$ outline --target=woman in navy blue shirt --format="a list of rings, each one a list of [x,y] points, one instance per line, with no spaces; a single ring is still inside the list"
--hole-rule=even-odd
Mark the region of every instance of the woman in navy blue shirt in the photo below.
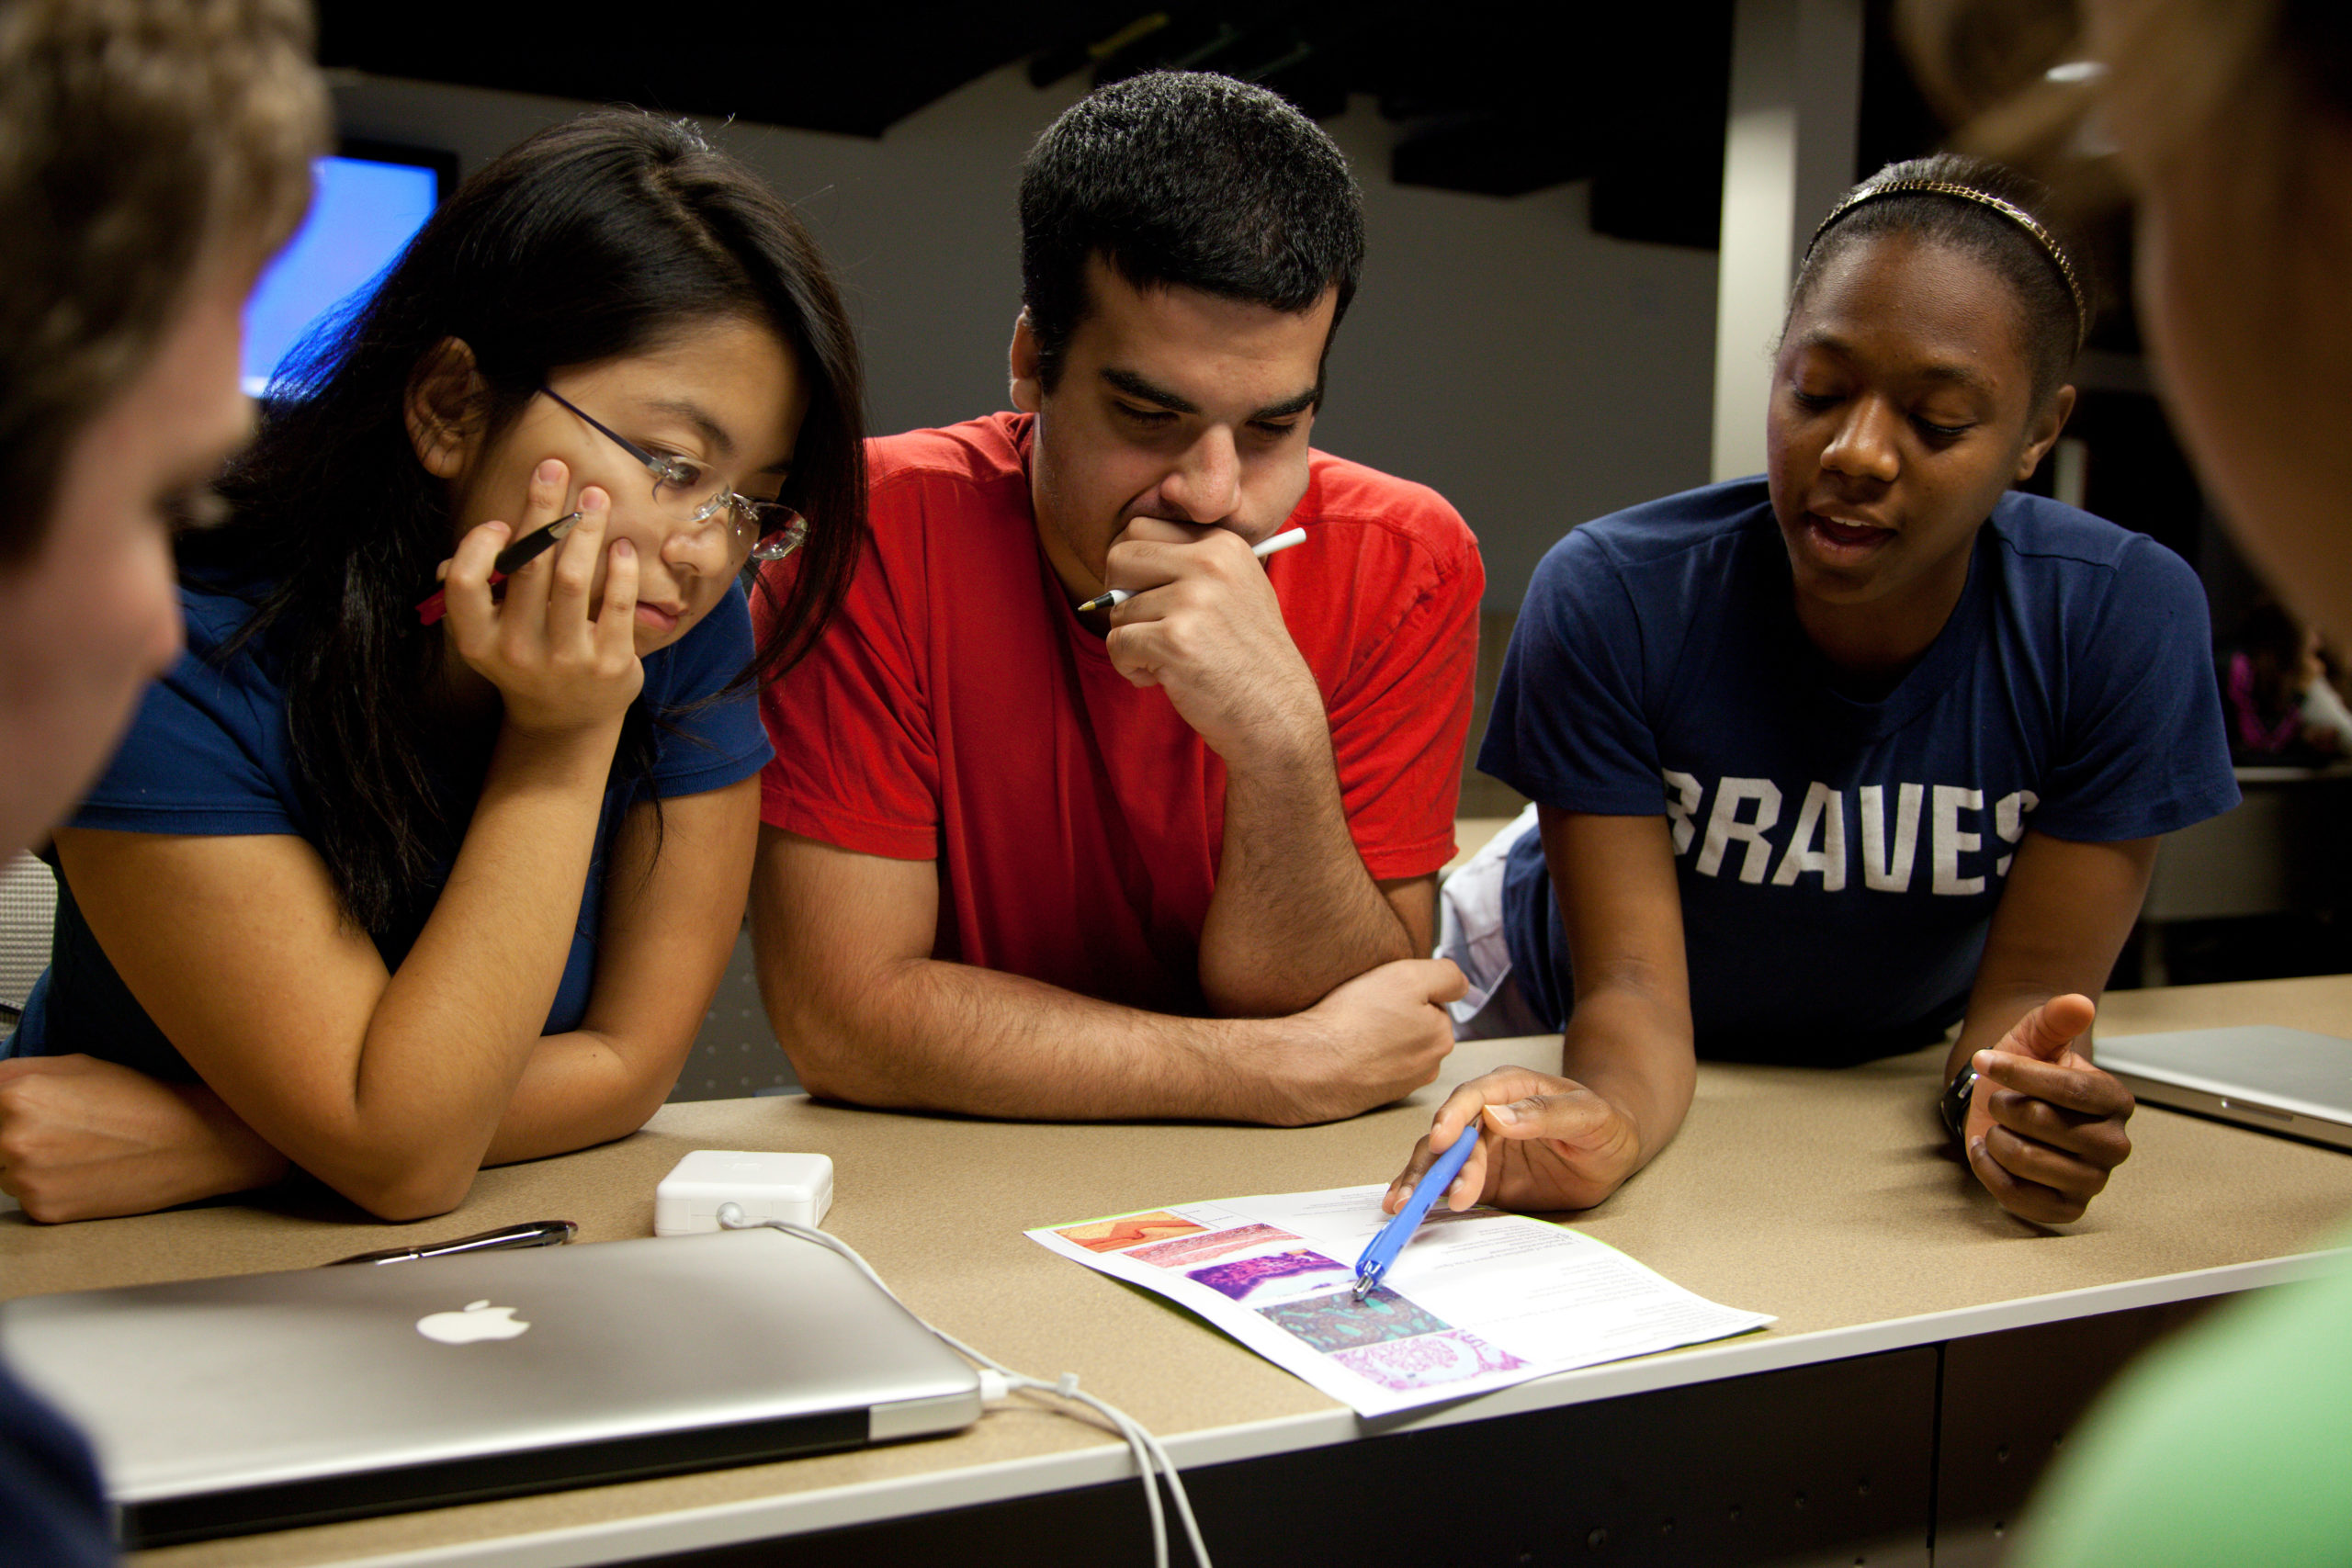
[[[2038,1222],[2076,1218],[2127,1153],[2131,1095],[2075,1046],[2144,894],[2157,837],[2233,805],[2201,588],[2187,565],[2146,537],[2014,491],[2056,442],[2075,400],[2066,379],[2088,317],[2083,278],[2033,209],[2037,187],[1999,167],[1950,155],[1891,167],[1856,189],[1825,221],[1803,266],[1772,371],[1768,475],[1668,498],[1577,528],[1540,566],[1513,637],[1480,763],[1537,802],[1540,829],[1482,862],[1508,964],[1468,931],[1456,943],[1474,987],[1527,1027],[1564,1030],[1565,1077],[1510,1069],[1457,1090],[1393,1193],[1481,1113],[1489,1134],[1449,1194],[1544,1210],[1598,1203],[1670,1140],[1690,1103],[1697,1055],[1835,1066],[1919,1047],[1961,1026],[1948,1062],[1947,1118],[1975,1176],[2003,1206]]]
[[[14,1044],[47,1069],[16,1134],[45,1157],[10,1164],[5,1181],[38,1219],[135,1212],[257,1185],[299,1166],[382,1218],[414,1219],[456,1206],[481,1166],[565,1151],[631,1133],[661,1104],[679,1071],[739,931],[756,828],[756,773],[767,756],[750,680],[794,657],[838,599],[862,534],[857,365],[843,310],[814,247],[789,209],[686,125],[610,112],[544,131],[477,173],[431,220],[369,302],[278,389],[283,404],[226,485],[227,521],[181,547],[190,649],[150,697],[119,757],[55,845],[65,893],[56,958]],[[748,560],[801,552],[770,646],[755,657],[741,578]],[[506,546],[571,516],[562,542],[499,581],[492,561]],[[447,618],[419,614],[437,588]]]

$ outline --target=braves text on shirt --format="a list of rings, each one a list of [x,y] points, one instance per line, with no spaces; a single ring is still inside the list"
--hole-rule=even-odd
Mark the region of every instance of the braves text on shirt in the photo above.
[[[1848,823],[1857,824],[1862,885],[1871,891],[1908,893],[1917,863],[1923,815],[1928,822],[1929,892],[1939,896],[1974,897],[1986,889],[1980,859],[1974,874],[1962,874],[1962,858],[1987,854],[1987,828],[1996,854],[1990,874],[2006,877],[2028,816],[2040,802],[2033,791],[2021,789],[1997,798],[1987,816],[1984,790],[1955,784],[1911,783],[1859,785],[1849,794],[1816,781],[1806,785],[1792,825],[1774,842],[1789,792],[1770,779],[1724,777],[1710,790],[1692,773],[1666,768],[1667,812],[1678,857],[1699,846],[1692,868],[1699,875],[1720,876],[1728,859],[1741,883],[1792,886],[1806,874],[1819,875],[1824,892],[1840,892],[1847,886],[1850,853]]]

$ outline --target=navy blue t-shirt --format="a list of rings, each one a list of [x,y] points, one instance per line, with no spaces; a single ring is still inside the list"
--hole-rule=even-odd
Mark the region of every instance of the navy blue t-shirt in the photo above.
[[[209,657],[251,616],[252,605],[238,596],[181,589],[189,647],[146,698],[119,752],[71,822],[76,828],[182,835],[294,835],[316,841],[293,774],[283,693],[266,637],[217,665]],[[606,852],[627,806],[648,796],[673,797],[707,792],[756,774],[772,755],[750,691],[709,702],[748,664],[753,648],[747,604],[740,586],[676,643],[645,658],[644,702],[656,718],[657,758],[648,777],[607,792],[567,964],[543,1032],[569,1032],[583,1018],[594,983]],[[85,1053],[178,1082],[197,1076],[135,1000],[107,959],[62,882],[51,966],[37,984],[7,1055]],[[370,933],[388,968],[397,969],[429,916],[450,865],[447,863],[390,930]],[[461,825],[469,818],[479,776],[442,780],[443,820]]]
[[[1939,635],[1894,690],[1877,702],[1849,699],[1796,621],[1790,568],[1761,478],[1670,496],[1577,527],[1548,553],[1536,572],[1506,659],[1479,766],[1539,803],[1573,813],[1668,816],[1676,859],[1697,1043],[1704,1055],[1823,1063],[1863,1060],[1931,1041],[1960,1018],[2016,845],[2028,829],[2071,841],[2117,841],[2164,834],[2225,810],[2238,800],[2222,723],[2202,586],[2185,562],[2153,541],[2073,508],[2008,492],[1978,533],[1963,594]],[[1529,834],[1507,865],[1504,910],[1514,977],[1538,1010],[1557,1025],[1573,1003],[1564,940],[1538,838]]]

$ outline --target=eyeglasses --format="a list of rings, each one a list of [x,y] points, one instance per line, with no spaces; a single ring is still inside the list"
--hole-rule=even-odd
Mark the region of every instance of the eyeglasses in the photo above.
[[[543,384],[538,389],[627,452],[653,477],[653,498],[667,522],[693,528],[716,521],[727,528],[730,558],[737,560],[773,561],[785,558],[805,543],[809,523],[787,505],[744,496],[718,485],[707,466],[678,454],[652,451],[622,435]]]

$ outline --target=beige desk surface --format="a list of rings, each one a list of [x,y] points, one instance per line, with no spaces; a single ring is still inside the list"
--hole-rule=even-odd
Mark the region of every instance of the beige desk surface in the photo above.
[[[1155,1299],[1061,1260],[1021,1236],[1024,1228],[1179,1201],[1384,1180],[1425,1125],[1434,1092],[1338,1126],[1294,1131],[1188,1125],[1018,1125],[863,1112],[788,1098],[674,1104],[636,1137],[568,1157],[486,1172],[459,1213],[416,1227],[356,1226],[322,1201],[219,1207],[47,1229],[0,1214],[0,1292],[9,1295],[313,1265],[356,1250],[548,1216],[576,1219],[587,1242],[650,1235],[653,1183],[687,1150],[713,1146],[821,1151],[836,1161],[838,1198],[828,1227],[861,1249],[917,1312],[1033,1374],[1069,1371],[1168,1438],[1180,1462],[1198,1465],[1349,1439],[1367,1428],[1345,1409]],[[1680,1139],[1612,1201],[1577,1224],[1707,1297],[1779,1315],[1773,1328],[1724,1344],[1566,1375],[1415,1418],[1419,1424],[1473,1419],[2240,1288],[2308,1271],[2298,1262],[2352,1206],[2352,1156],[2147,1108],[2133,1120],[2134,1155],[2086,1220],[2058,1235],[2008,1220],[1943,1153],[1930,1102],[1937,1051],[1842,1072],[1706,1066]],[[153,1567],[368,1562],[560,1564],[626,1559],[1107,1481],[1127,1474],[1125,1451],[1082,1425],[1018,1408],[948,1439],[205,1543],[142,1554]],[[2109,1034],[2255,1021],[2352,1033],[2352,976],[2115,994],[2101,1019]],[[1457,1050],[1449,1079],[1513,1058],[1536,1065],[1552,1042],[1525,1041]]]

